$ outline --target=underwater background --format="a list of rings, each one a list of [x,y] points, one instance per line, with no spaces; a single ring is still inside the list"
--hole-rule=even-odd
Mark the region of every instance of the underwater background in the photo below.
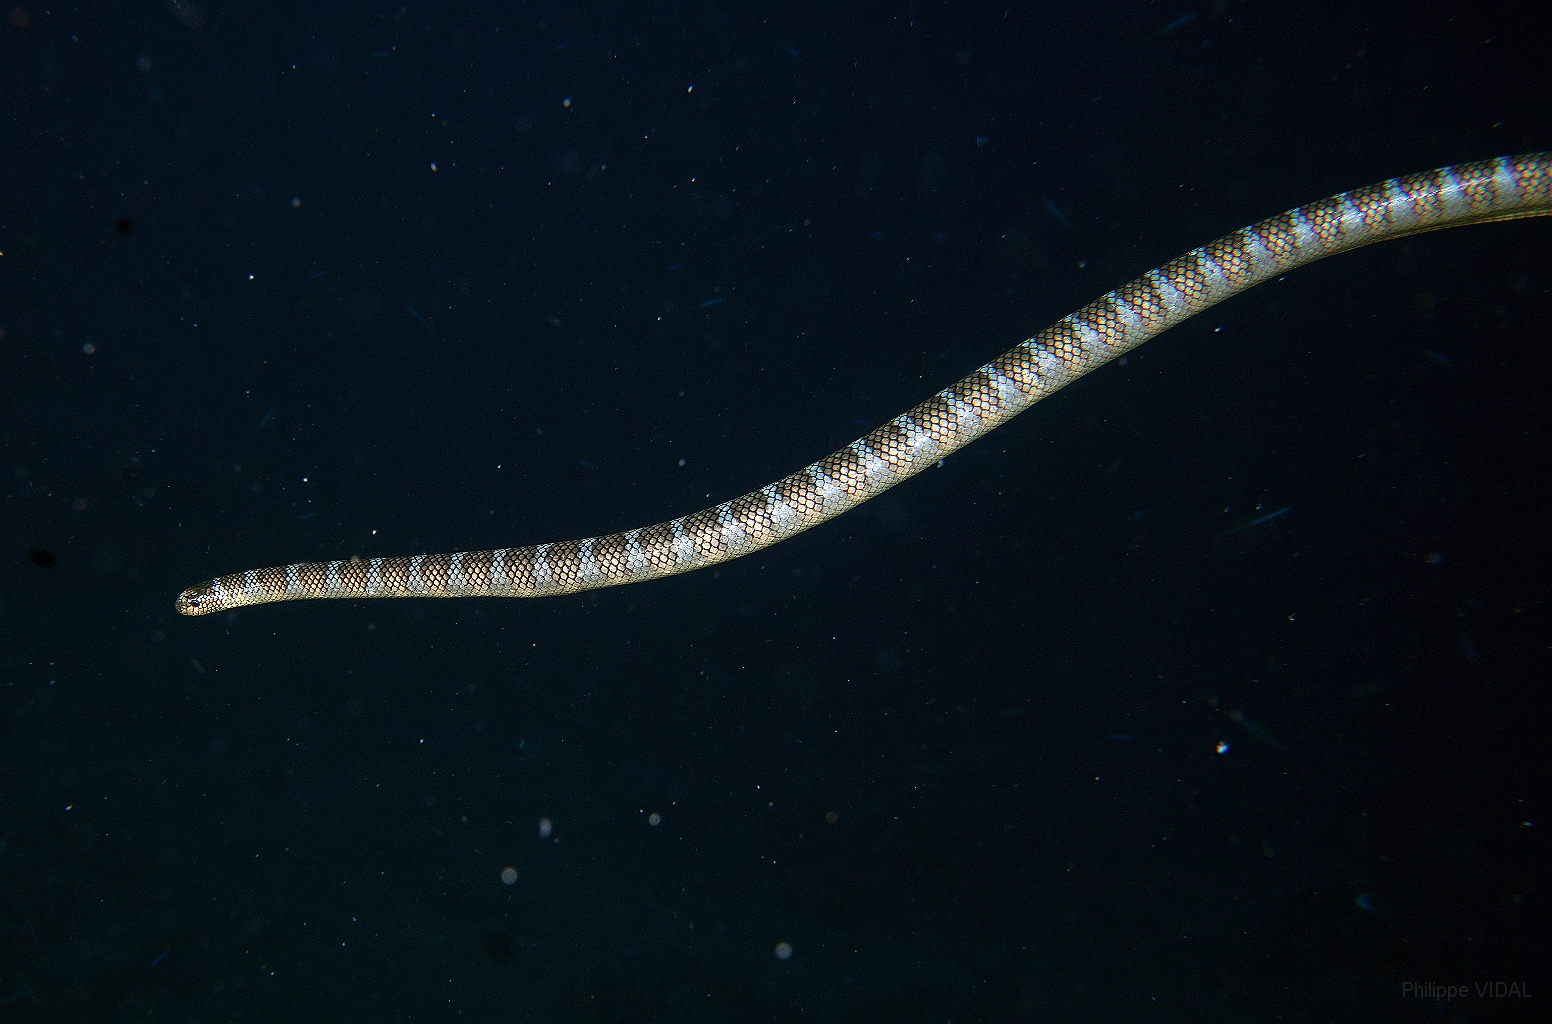
[[[296,561],[524,545],[648,525],[745,493],[840,447],[1114,286],[1254,219],[1396,174],[1552,146],[1549,13],[1538,4],[679,4],[248,4],[152,2],[9,7],[0,22],[5,154],[0,170],[0,1021],[956,1021],[1530,1020],[1547,997],[1547,797],[1552,224],[1530,220],[1394,240],[1297,271],[1198,316],[857,511],[749,559],[663,581],[551,600],[299,602],[184,620],[172,599],[210,576]]]

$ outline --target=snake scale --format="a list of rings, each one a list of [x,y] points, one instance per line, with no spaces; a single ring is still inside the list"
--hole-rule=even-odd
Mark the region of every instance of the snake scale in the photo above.
[[[1073,313],[910,410],[822,460],[749,494],[668,522],[599,537],[519,548],[305,563],[241,572],[202,583],[181,593],[175,605],[183,615],[198,616],[247,605],[319,598],[449,597],[538,597],[567,594],[673,575],[727,561],[768,547],[860,505],[994,429],[1074,380],[1232,295],[1310,262],[1367,244],[1442,228],[1552,214],[1552,151],[1462,164],[1390,180],[1321,200],[1246,227],[1150,271]]]

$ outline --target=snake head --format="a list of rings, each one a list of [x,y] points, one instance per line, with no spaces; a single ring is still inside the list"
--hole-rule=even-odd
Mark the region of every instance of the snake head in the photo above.
[[[201,616],[220,610],[221,604],[214,593],[212,583],[208,581],[185,590],[177,599],[175,605],[177,611],[184,616]]]

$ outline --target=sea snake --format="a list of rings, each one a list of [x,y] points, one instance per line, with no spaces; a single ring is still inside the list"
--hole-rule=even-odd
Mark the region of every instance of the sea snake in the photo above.
[[[1248,226],[1152,270],[1073,313],[910,410],[822,460],[744,496],[669,522],[605,536],[521,548],[305,563],[235,573],[190,587],[176,601],[177,611],[193,617],[252,604],[320,598],[448,597],[544,597],[654,579],[720,563],[766,548],[858,506],[987,433],[1069,383],[1217,303],[1306,263],[1371,243],[1442,228],[1552,214],[1552,151],[1457,165],[1386,181],[1321,200]]]

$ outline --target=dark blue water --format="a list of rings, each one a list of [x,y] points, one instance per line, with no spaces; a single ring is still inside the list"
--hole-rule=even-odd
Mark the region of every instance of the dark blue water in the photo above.
[[[1176,329],[874,503],[795,541],[722,568],[644,585],[540,602],[338,602],[267,606],[194,621],[172,612],[179,590],[216,574],[293,561],[521,545],[647,525],[744,493],[831,451],[1129,277],[1255,219],[1393,174],[1552,145],[1546,13],[1525,5],[1257,5],[1219,2],[1050,11],[970,5],[277,5],[178,3],[15,7],[0,26],[5,151],[0,176],[0,1020],[714,1021],[1529,1020],[1545,998],[1548,675],[1552,224],[1499,224],[1394,242],[1295,272]]]

